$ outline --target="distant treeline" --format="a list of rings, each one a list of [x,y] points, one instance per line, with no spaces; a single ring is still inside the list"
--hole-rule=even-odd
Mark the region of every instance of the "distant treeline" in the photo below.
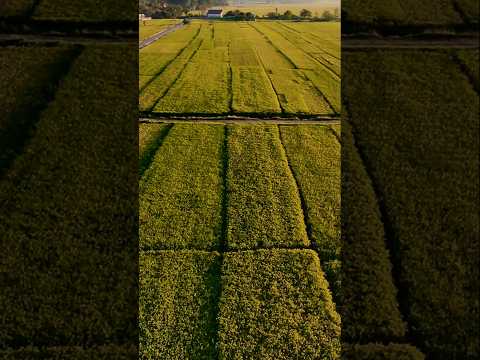
[[[227,5],[227,0],[168,0],[168,2],[163,0],[139,0],[139,11],[147,16],[150,16],[154,18],[173,18],[178,17],[192,10],[205,10],[210,7]]]
[[[139,0],[139,8],[140,12],[153,18],[177,18],[183,16],[193,16],[191,12],[197,10],[205,10],[214,6],[224,6],[228,4],[226,0],[168,0],[168,3],[164,0]],[[314,21],[332,21],[339,20],[340,16],[338,7],[332,11],[326,10],[319,16],[314,16],[310,10],[304,8],[298,16],[288,9],[284,13],[276,12],[271,12],[263,16],[263,18],[284,20],[307,19]],[[256,18],[256,14],[249,12],[243,12],[239,10],[231,10],[224,14],[225,17],[235,20],[252,20]]]

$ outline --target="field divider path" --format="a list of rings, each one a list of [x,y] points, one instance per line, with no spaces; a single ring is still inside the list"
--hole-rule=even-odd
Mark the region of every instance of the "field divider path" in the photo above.
[[[221,116],[219,117],[188,117],[182,118],[178,117],[154,118],[139,118],[139,123],[181,123],[204,124],[265,124],[288,125],[310,124],[329,125],[339,125],[342,120],[338,117],[329,117],[307,118],[283,118],[279,117],[265,118],[259,118],[228,116]]]
[[[142,49],[149,45],[150,45],[156,41],[170,33],[171,33],[185,26],[184,25],[183,23],[179,23],[168,27],[140,42],[139,45],[139,49]]]
[[[298,176],[295,172],[291,164],[290,159],[286,150],[283,136],[280,125],[277,125],[281,147],[281,150],[287,161],[288,167],[294,181],[298,196],[300,201],[304,222],[305,229],[311,248],[316,251],[318,246],[312,236],[312,224],[309,218],[306,202],[302,189],[298,180]]]
[[[199,44],[197,48],[193,51],[189,58],[185,61],[185,63],[179,72],[174,80],[162,94],[157,99],[154,103],[152,107],[151,106],[150,111],[153,111],[158,104],[168,93],[175,85],[180,78],[184,72],[186,68],[190,63],[191,59],[195,56],[202,45],[204,40],[202,39]],[[173,62],[175,59],[171,61]]]

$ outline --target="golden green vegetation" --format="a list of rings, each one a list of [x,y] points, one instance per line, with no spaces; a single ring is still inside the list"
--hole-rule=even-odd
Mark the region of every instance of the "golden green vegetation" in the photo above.
[[[221,235],[222,151],[224,131],[220,126],[174,125],[162,145],[153,156],[150,167],[145,171],[140,183],[140,248],[145,249],[211,249],[218,248]],[[152,131],[156,131],[155,125],[148,125]]]
[[[310,249],[305,216],[319,222],[319,237],[338,237],[339,201],[338,163],[340,159],[339,144],[333,128],[316,125],[286,128],[273,125],[144,124],[140,126],[140,158],[151,157],[150,166],[144,171],[140,185],[140,241],[141,247],[140,290],[141,356],[146,359],[171,358],[227,359],[260,357],[264,359],[302,359],[321,358],[340,359],[340,322],[331,293],[332,285],[325,278],[325,272],[332,268],[331,264],[322,262],[316,251]],[[308,191],[306,212],[312,210],[312,216],[305,215],[302,206],[301,195],[286,153],[293,158],[303,185]],[[295,142],[308,132],[315,134],[304,146]],[[302,171],[302,164],[315,167],[315,174],[311,176]],[[320,218],[322,211],[334,225],[327,225]],[[282,142],[281,132],[288,140],[287,148]],[[315,194],[315,185],[323,190],[319,195]],[[322,243],[327,252],[328,240]],[[318,155],[322,160],[312,163]],[[323,199],[326,204],[315,204]],[[144,149],[155,149],[149,153]]]
[[[135,95],[131,90],[137,81],[132,64],[135,60],[135,46],[97,45],[71,47],[44,47],[32,45],[21,49],[0,48],[0,63],[8,62],[16,75],[10,79],[10,87],[19,80],[19,94],[4,92],[6,104],[29,108],[23,101],[34,95],[33,105],[44,99],[44,109],[29,117],[32,127],[25,133],[13,135],[25,137],[23,148],[0,179],[0,230],[3,245],[9,250],[3,256],[1,270],[5,277],[0,295],[0,307],[6,310],[0,330],[0,346],[2,350],[27,346],[40,346],[41,350],[29,348],[0,354],[1,358],[62,358],[91,358],[94,353],[74,346],[102,344],[123,344],[136,335],[136,260],[137,246],[133,240],[136,235],[136,179],[138,160],[131,147],[137,140],[131,123],[124,120],[136,115]],[[55,96],[45,95],[36,82],[45,79],[51,87],[52,75],[57,79],[54,83]],[[22,72],[32,69],[31,84],[25,88]],[[102,359],[123,358],[112,349]],[[24,68],[35,58],[39,64]],[[14,52],[17,59],[11,62]]]
[[[345,55],[344,74],[352,74],[346,79],[351,86],[347,86],[344,94],[349,102],[349,116],[345,120],[350,124],[357,148],[362,157],[382,213],[381,218],[386,236],[386,242],[391,250],[390,256],[394,267],[395,284],[400,294],[397,297],[404,319],[407,322],[412,340],[431,358],[476,358],[480,350],[478,337],[476,336],[477,323],[473,314],[479,314],[478,287],[475,282],[479,274],[478,254],[479,98],[465,68],[457,61],[475,56],[475,51],[463,50],[460,54],[456,50],[414,51],[388,51],[352,52]],[[373,247],[374,239],[383,235],[377,225],[367,228],[363,217],[351,212],[355,189],[342,189],[342,197],[350,204],[344,217],[349,224],[357,220],[360,224],[346,234],[352,237],[348,244],[369,238]],[[372,309],[372,317],[390,313],[389,340],[402,329],[390,310],[380,312]],[[350,257],[353,264],[350,272],[358,271],[362,261],[358,252],[357,261]],[[365,266],[372,270],[372,256],[365,256]],[[392,296],[383,303],[393,309]],[[355,286],[367,287],[367,282],[361,282],[359,277]],[[350,333],[354,337],[360,338],[360,328]],[[353,320],[352,313],[344,317],[346,323]],[[389,279],[379,272],[374,277]],[[382,105],[379,109],[377,99],[382,96]],[[383,261],[379,256],[376,260],[380,266]],[[352,294],[359,289],[349,291]]]
[[[139,301],[140,351],[140,359],[212,359],[216,357],[216,346],[215,341],[217,329],[216,313],[215,309],[220,287],[219,277],[220,265],[220,254],[215,252],[189,251],[153,251],[140,253],[140,297]]]
[[[151,19],[153,20],[148,20],[144,22],[142,21],[139,22],[139,41],[142,41],[151,36],[168,28],[173,25],[180,23],[180,20],[174,19]]]
[[[280,250],[274,249],[229,253],[224,256],[221,279],[222,288],[219,307],[219,359],[276,359],[280,360],[299,359],[338,359],[340,354],[340,320],[334,305],[316,253],[311,250]]]
[[[277,126],[244,126],[238,125],[227,128],[228,169],[227,184],[228,207],[227,214],[228,221],[227,236],[227,247],[235,249],[244,249],[280,247],[307,247],[309,243],[306,232],[300,200],[293,176],[289,168],[285,153],[281,143]]]
[[[302,23],[271,21],[253,23],[245,22],[227,22],[196,21],[140,50],[140,111],[161,114],[276,114],[332,115],[340,113],[340,25],[336,23]]]

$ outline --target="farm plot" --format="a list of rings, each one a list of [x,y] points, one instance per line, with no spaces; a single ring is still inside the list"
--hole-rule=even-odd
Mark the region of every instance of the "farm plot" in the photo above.
[[[244,249],[262,247],[300,247],[309,245],[305,228],[300,200],[279,136],[278,128],[274,126],[233,126],[228,129],[228,175],[227,179],[228,203],[228,211],[227,248]]]
[[[32,47],[1,49],[15,52],[16,59],[10,63],[10,69],[22,83],[24,66],[36,59],[31,68],[36,73],[28,79],[33,83],[18,88],[17,105],[29,107],[23,102],[33,95],[35,107],[42,95],[41,79],[50,80],[52,65],[69,64],[55,90],[55,96],[44,98],[44,107],[31,117],[38,120],[23,147],[0,180],[0,229],[3,245],[10,250],[2,256],[2,272],[8,281],[2,281],[0,307],[5,310],[0,329],[0,357],[13,359],[24,358],[91,358],[93,350],[80,351],[83,346],[124,344],[137,336],[136,315],[138,305],[136,293],[137,247],[132,239],[136,239],[136,175],[138,160],[131,147],[138,142],[128,119],[136,119],[136,96],[131,90],[138,80],[131,65],[136,60],[136,47],[109,45],[80,46],[72,57],[70,47]],[[122,358],[122,350],[114,347],[98,358]],[[80,102],[78,93],[84,94]]]
[[[310,249],[299,191],[282,144],[279,126],[273,125],[140,124],[141,158],[151,147],[153,160],[143,174],[140,185],[141,297],[141,353],[144,359],[167,358],[177,359],[250,358],[309,359],[319,357],[340,359],[340,321],[331,293],[332,286],[325,278],[325,272],[332,268],[331,264],[321,262],[317,252]],[[315,155],[308,155],[309,147],[292,147],[298,138],[288,132],[291,145],[287,150],[297,153],[299,158],[314,161]],[[338,148],[338,141],[330,128],[320,126],[318,136],[333,140]],[[339,160],[339,151],[325,148],[335,167]],[[316,124],[303,129],[317,134]],[[320,151],[322,143],[317,141],[316,151]],[[328,163],[316,166],[328,169]],[[313,189],[315,179],[308,179]],[[332,192],[338,194],[338,183],[335,188]],[[321,175],[315,181],[322,181]]]
[[[351,86],[345,86],[345,94],[349,104],[349,122],[358,149],[372,184],[384,224],[385,235],[393,265],[400,309],[416,345],[431,358],[478,358],[480,346],[476,335],[478,307],[478,208],[479,150],[478,135],[479,121],[478,117],[479,97],[463,68],[456,60],[457,56],[464,58],[474,56],[475,52],[459,54],[454,50],[441,50],[426,52],[420,51],[378,51],[349,53],[344,65],[348,74],[355,74],[347,79]],[[395,320],[389,336],[401,335],[400,323]],[[346,188],[343,192],[343,198],[351,199],[355,190]],[[382,96],[384,106],[372,110],[378,96]],[[351,200],[348,211],[350,222],[355,222]],[[361,334],[361,328],[350,333],[354,338]],[[381,237],[381,232],[373,227],[369,230]],[[358,271],[358,266],[351,267],[351,271]]]
[[[340,75],[337,67],[340,61],[340,55],[329,49],[333,46],[331,40],[325,42],[325,51],[321,37],[297,43],[296,32],[278,22],[263,22],[253,25],[245,22],[218,22],[196,21],[182,29],[161,39],[140,51],[140,111],[168,115],[190,114],[197,115],[255,114],[302,115],[306,116],[339,114],[340,110]],[[322,24],[310,23],[312,32],[322,32]],[[332,33],[331,27],[325,27],[325,32]],[[175,41],[179,36],[183,37],[182,41]]]
[[[226,254],[222,265],[222,289],[219,307],[219,350],[221,359],[248,359],[252,358],[267,359],[338,359],[340,354],[340,319],[336,311],[316,253],[310,250],[261,250]]]
[[[174,19],[156,19],[152,20],[145,21],[145,25],[143,22],[139,22],[139,41],[142,41],[151,36],[159,32],[164,30],[173,25],[180,23],[180,20]]]
[[[215,249],[219,247],[221,234],[221,228],[222,158],[224,131],[220,126],[175,125],[164,140],[162,145],[156,153],[151,155],[153,159],[149,168],[145,171],[140,184],[140,246],[144,249],[179,249],[183,248],[206,249]],[[147,125],[150,131],[156,131],[155,125]]]
[[[139,316],[140,336],[140,359],[210,359],[215,358],[216,352],[215,343],[217,322],[215,309],[220,289],[219,275],[220,269],[220,254],[215,252],[165,251],[153,251],[140,254],[140,308]]]

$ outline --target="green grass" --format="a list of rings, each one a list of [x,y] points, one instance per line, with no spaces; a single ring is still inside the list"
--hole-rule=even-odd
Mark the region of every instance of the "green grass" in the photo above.
[[[222,269],[222,289],[219,308],[219,359],[338,359],[340,354],[340,319],[335,310],[328,287],[315,252],[308,250],[260,250],[225,254]]]
[[[233,84],[233,100],[232,107],[235,113],[251,113],[255,112],[266,113],[279,113],[281,110],[278,99],[267,75],[262,67],[256,66],[232,66]]]
[[[340,167],[341,163],[340,152],[340,144],[336,138],[326,126],[310,125],[298,125],[296,126],[280,126],[282,140],[286,150],[286,154],[303,196],[306,209],[310,240],[316,243],[320,256],[323,261],[339,259],[341,249],[340,234]]]
[[[174,25],[180,23],[180,20],[176,19],[154,19],[145,21],[145,25],[140,20],[139,25],[139,41],[142,41],[149,37]]]
[[[218,253],[179,251],[144,252],[140,256],[140,304],[139,313],[140,335],[140,359],[199,359],[209,360],[216,357],[216,336],[217,330],[216,309],[220,288],[220,257]]]
[[[289,247],[308,246],[309,242],[307,238],[300,201],[293,176],[290,171],[280,140],[277,126],[250,125],[245,126],[237,125],[228,128],[228,210],[227,247],[234,249],[250,249],[260,247]]]
[[[417,349],[411,345],[391,343],[387,345],[372,343],[371,344],[357,345],[342,344],[342,359],[347,360],[382,360],[386,359],[405,360],[424,360],[425,356]]]
[[[135,93],[130,90],[137,84],[135,64],[136,52],[134,47],[122,45],[87,46],[76,60],[56,91],[54,99],[42,113],[33,136],[0,182],[0,200],[2,207],[0,218],[0,230],[3,246],[9,250],[2,258],[1,271],[8,281],[3,283],[0,295],[0,308],[10,310],[4,314],[0,331],[0,348],[18,347],[36,344],[55,346],[71,346],[81,344],[124,343],[137,335],[136,312],[138,307],[136,290],[137,255],[136,234],[137,178],[138,157],[131,147],[139,142],[130,122],[137,114]]]
[[[365,162],[384,207],[384,215],[390,223],[388,237],[401,291],[407,289],[402,295],[406,318],[420,347],[431,357],[462,357],[466,354],[473,356],[479,353],[478,339],[474,335],[477,325],[472,314],[478,313],[478,289],[473,281],[478,278],[478,239],[478,181],[479,177],[478,140],[478,95],[447,51],[424,52],[420,51],[387,52],[378,50],[366,53],[358,52],[345,54],[345,74],[355,74],[344,80],[349,83],[344,93],[349,102],[349,109],[358,147],[364,154]],[[381,97],[383,106],[376,100]]]
[[[219,247],[221,233],[222,151],[224,136],[223,127],[219,126],[178,125],[173,126],[140,182],[140,247],[148,249],[180,249],[184,248],[207,249],[214,249]]]

